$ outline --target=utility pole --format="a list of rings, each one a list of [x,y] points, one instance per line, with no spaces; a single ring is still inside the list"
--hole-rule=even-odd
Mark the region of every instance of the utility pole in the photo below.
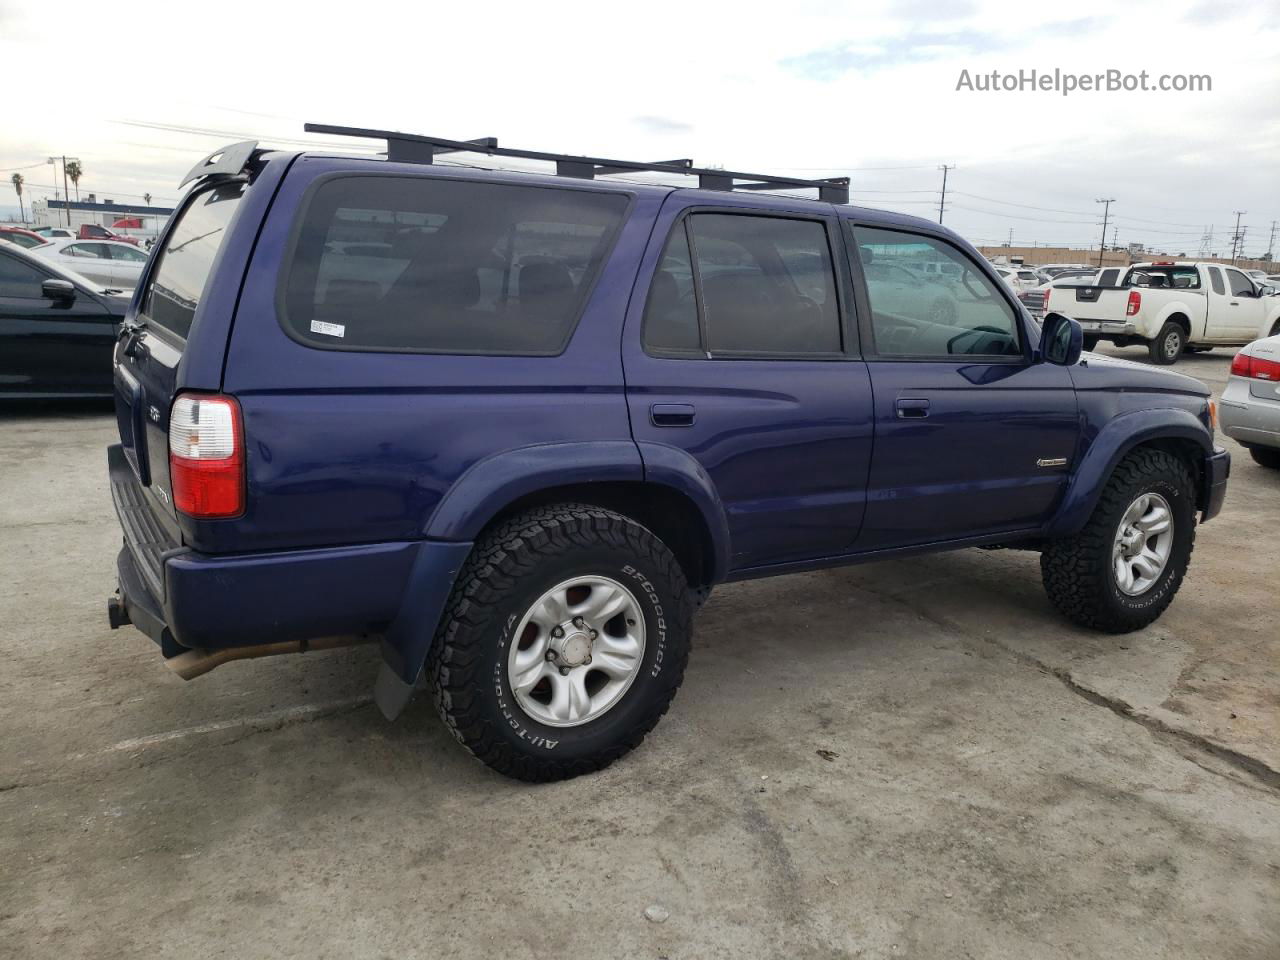
[[[1110,203],[1115,202],[1115,198],[1099,198],[1095,202],[1104,204],[1104,218],[1102,226],[1102,232],[1098,262],[1099,269],[1103,264],[1103,260],[1106,244],[1106,230],[1108,222],[1109,210]]]
[[[71,222],[69,205],[70,201],[70,194],[68,188],[68,180],[66,170],[66,165],[68,160],[79,162],[79,158],[62,155],[61,157],[48,157],[48,163],[55,166],[54,182],[55,198],[55,202],[57,199],[57,170],[56,165],[60,158],[63,168],[63,193],[65,200],[66,225],[70,228]]]
[[[1237,258],[1237,252],[1241,244],[1240,221],[1241,216],[1248,211],[1234,211],[1236,218],[1236,224],[1235,231],[1233,235],[1231,262],[1235,265]]]
[[[1266,254],[1268,262],[1275,262],[1275,239],[1280,221],[1273,220],[1271,224],[1270,234]]]
[[[939,223],[943,223],[943,213],[944,213],[948,171],[955,168],[955,164],[949,165],[944,164],[938,167],[942,172],[943,176],[942,180],[941,195],[939,206]]]

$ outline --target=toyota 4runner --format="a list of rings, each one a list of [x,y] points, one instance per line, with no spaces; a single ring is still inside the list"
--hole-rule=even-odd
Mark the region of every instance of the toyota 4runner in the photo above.
[[[545,781],[599,769],[638,744],[668,707],[685,671],[695,607],[717,583],[970,546],[1036,549],[1049,599],[1071,621],[1104,631],[1131,631],[1153,622],[1174,598],[1188,567],[1196,526],[1221,508],[1230,459],[1213,444],[1214,408],[1202,383],[1168,371],[1081,353],[1083,332],[1072,318],[1050,313],[1039,329],[987,262],[954,233],[924,219],[848,206],[846,180],[805,181],[693,167],[687,160],[645,164],[499,148],[494,140],[457,141],[347,128],[309,127],[324,133],[386,140],[386,157],[269,151],[238,143],[203,159],[143,275],[114,352],[119,442],[108,449],[111,488],[124,535],[110,624],[136,624],[186,679],[231,660],[372,640],[382,645],[375,701],[393,718],[421,683],[462,745],[499,772]],[[553,163],[554,176],[486,169],[448,161],[466,153]],[[696,179],[696,189],[634,182],[653,175]],[[816,188],[817,200],[777,194]]]

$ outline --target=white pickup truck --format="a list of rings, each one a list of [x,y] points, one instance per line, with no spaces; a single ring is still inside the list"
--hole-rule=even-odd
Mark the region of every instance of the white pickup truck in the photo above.
[[[1103,339],[1120,346],[1145,343],[1155,364],[1174,364],[1182,353],[1210,349],[1216,346],[1239,346],[1280,332],[1280,296],[1269,296],[1244,272],[1227,264],[1176,261],[1158,261],[1133,265],[1125,270],[1104,270],[1090,283],[1056,285],[1046,289],[1045,312],[1059,312],[1077,319],[1084,328],[1086,349],[1092,349]]]

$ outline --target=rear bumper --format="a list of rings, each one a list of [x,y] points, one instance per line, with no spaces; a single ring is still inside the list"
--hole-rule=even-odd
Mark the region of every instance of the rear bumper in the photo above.
[[[1280,448],[1280,389],[1273,384],[1233,377],[1229,379],[1219,404],[1219,424],[1226,435],[1244,444],[1276,448]],[[1267,391],[1274,396],[1266,396]]]
[[[1135,334],[1136,330],[1133,323],[1114,321],[1082,319],[1078,321],[1083,331],[1088,334],[1113,335],[1129,336]]]
[[[1205,483],[1203,497],[1201,522],[1208,521],[1220,512],[1225,496],[1231,461],[1230,454],[1227,450],[1215,447],[1213,453],[1205,458]]]
[[[470,543],[425,540],[234,555],[209,555],[178,547],[158,551],[145,534],[148,505],[128,492],[126,479],[116,473],[117,446],[111,456],[113,491],[126,542],[117,559],[118,597],[111,598],[109,612],[114,627],[128,621],[162,647],[165,657],[173,657],[188,649],[217,650],[346,635],[385,634],[384,655],[397,672],[415,677],[420,669],[457,572],[472,547]]]

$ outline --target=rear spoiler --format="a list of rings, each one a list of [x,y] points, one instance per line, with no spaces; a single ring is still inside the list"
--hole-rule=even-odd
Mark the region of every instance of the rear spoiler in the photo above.
[[[243,171],[251,158],[258,144],[257,140],[249,140],[225,146],[206,156],[191,169],[180,183],[179,190],[195,180],[208,176],[236,176]]]

